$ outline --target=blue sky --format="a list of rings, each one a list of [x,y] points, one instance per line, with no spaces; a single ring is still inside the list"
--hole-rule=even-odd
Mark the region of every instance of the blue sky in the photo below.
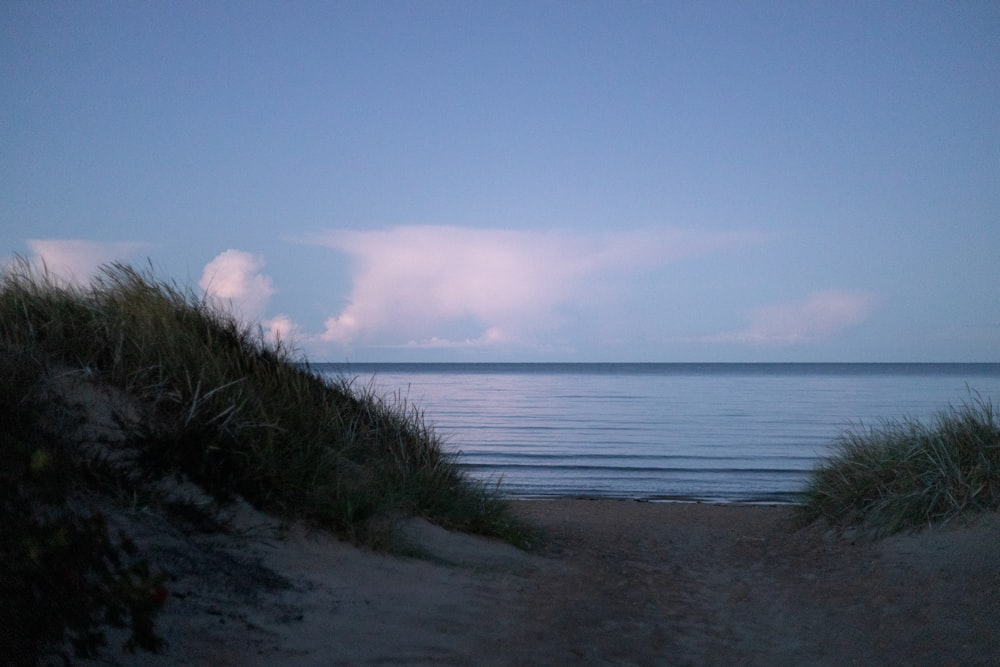
[[[277,336],[293,341],[315,361],[1000,361],[1000,5],[993,2],[533,2],[4,2],[0,13],[0,257],[43,258],[52,271],[83,282],[105,261],[151,262],[159,275],[205,290]]]

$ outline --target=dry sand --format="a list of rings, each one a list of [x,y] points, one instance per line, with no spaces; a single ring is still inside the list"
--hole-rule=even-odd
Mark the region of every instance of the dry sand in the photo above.
[[[399,557],[365,551],[296,525],[283,533],[275,521],[244,508],[237,514],[236,535],[185,534],[154,516],[128,516],[132,530],[155,558],[173,572],[170,599],[157,625],[170,643],[166,654],[126,656],[107,651],[121,665],[373,665],[949,665],[1000,664],[1000,515],[872,543],[835,539],[817,528],[794,530],[787,507],[666,504],[605,500],[514,501],[515,511],[545,529],[546,537],[530,554],[492,540],[451,533],[420,520],[404,521],[401,531],[422,556]]]

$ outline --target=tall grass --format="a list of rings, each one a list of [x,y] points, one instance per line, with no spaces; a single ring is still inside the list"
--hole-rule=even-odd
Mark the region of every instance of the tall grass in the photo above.
[[[0,284],[0,340],[6,353],[31,354],[40,366],[56,364],[85,371],[124,390],[148,410],[149,418],[131,434],[130,444],[138,448],[144,475],[156,477],[183,474],[223,501],[238,494],[259,508],[289,517],[303,518],[360,543],[378,541],[381,529],[399,514],[419,514],[446,526],[517,540],[520,529],[496,490],[464,477],[418,409],[404,402],[393,402],[343,380],[331,382],[310,370],[307,363],[285,344],[266,341],[259,326],[248,325],[195,292],[126,265],[112,264],[86,287],[61,284],[21,260],[7,269]]]
[[[911,419],[887,421],[872,429],[846,432],[838,441],[838,452],[815,471],[806,491],[805,501],[798,507],[798,517],[804,524],[823,519],[835,525],[856,525],[879,536],[947,521],[968,511],[995,511],[1000,509],[1000,423],[992,403],[976,395],[968,402],[941,412],[930,425]]]

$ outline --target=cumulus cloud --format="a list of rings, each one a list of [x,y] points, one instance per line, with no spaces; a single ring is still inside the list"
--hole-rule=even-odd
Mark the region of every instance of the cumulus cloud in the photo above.
[[[871,294],[855,291],[830,290],[811,293],[801,302],[774,304],[759,308],[752,312],[749,324],[745,329],[710,337],[709,342],[737,342],[755,344],[794,344],[825,339],[841,331],[857,325],[866,319],[874,308],[876,300]]]
[[[202,277],[198,284],[210,298],[215,298],[232,305],[235,311],[246,319],[259,319],[264,315],[268,301],[276,293],[271,277],[261,272],[265,264],[264,257],[235,249],[229,249],[218,255],[204,267]]]
[[[85,284],[98,273],[101,266],[118,261],[128,261],[148,248],[146,243],[128,241],[122,242],[100,242],[72,239],[33,239],[26,242],[33,254],[29,259],[36,268],[44,267],[52,276],[70,283]]]
[[[268,340],[275,341],[280,341],[293,343],[304,337],[298,324],[286,315],[280,314],[271,318],[261,321],[261,325],[264,330],[265,336]]]
[[[392,338],[414,347],[479,346],[523,341],[558,324],[560,308],[586,303],[595,278],[610,270],[655,265],[746,242],[752,235],[729,232],[703,233],[681,230],[633,232],[600,235],[545,231],[525,231],[437,226],[407,226],[373,231],[328,231],[299,240],[345,252],[354,260],[355,268],[349,301],[339,314],[327,320],[321,340],[346,345]],[[451,339],[442,335],[446,328],[464,329],[469,335]]]

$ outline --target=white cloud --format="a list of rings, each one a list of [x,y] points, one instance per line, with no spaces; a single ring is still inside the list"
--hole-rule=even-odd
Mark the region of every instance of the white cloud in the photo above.
[[[82,240],[66,239],[35,239],[26,241],[33,254],[30,260],[33,266],[40,269],[43,265],[50,275],[70,283],[85,284],[98,273],[101,266],[117,261],[127,261],[148,248],[147,244],[139,242],[111,242],[105,243]]]
[[[869,316],[877,301],[870,293],[839,290],[828,290],[810,294],[801,302],[776,304],[758,308],[751,313],[749,325],[744,329],[706,338],[706,342],[731,342],[786,345],[825,339],[841,331],[860,324]]]
[[[263,316],[270,297],[276,293],[271,277],[261,272],[265,264],[263,257],[239,250],[230,249],[221,253],[205,266],[202,277],[198,284],[210,298],[214,298],[231,305],[237,314],[247,320],[257,320]],[[290,324],[279,326],[278,330],[290,331]]]
[[[442,338],[435,336],[427,340],[411,340],[400,347],[415,349],[458,348],[472,348],[518,342],[510,337],[498,327],[490,327],[479,336],[475,338],[453,339]]]
[[[703,233],[681,230],[610,233],[603,235],[523,231],[437,226],[407,226],[375,231],[328,231],[299,240],[345,252],[356,262],[349,302],[336,316],[327,319],[321,340],[346,346],[356,343],[376,344],[392,340],[401,345],[430,347],[477,346],[529,341],[560,323],[560,310],[593,301],[594,280],[607,271],[656,265],[759,239],[756,235],[729,232]],[[468,335],[448,336],[453,329],[463,330]]]
[[[260,323],[264,330],[266,339],[272,341],[280,341],[293,344],[302,337],[299,325],[286,315],[280,314],[264,320]]]

